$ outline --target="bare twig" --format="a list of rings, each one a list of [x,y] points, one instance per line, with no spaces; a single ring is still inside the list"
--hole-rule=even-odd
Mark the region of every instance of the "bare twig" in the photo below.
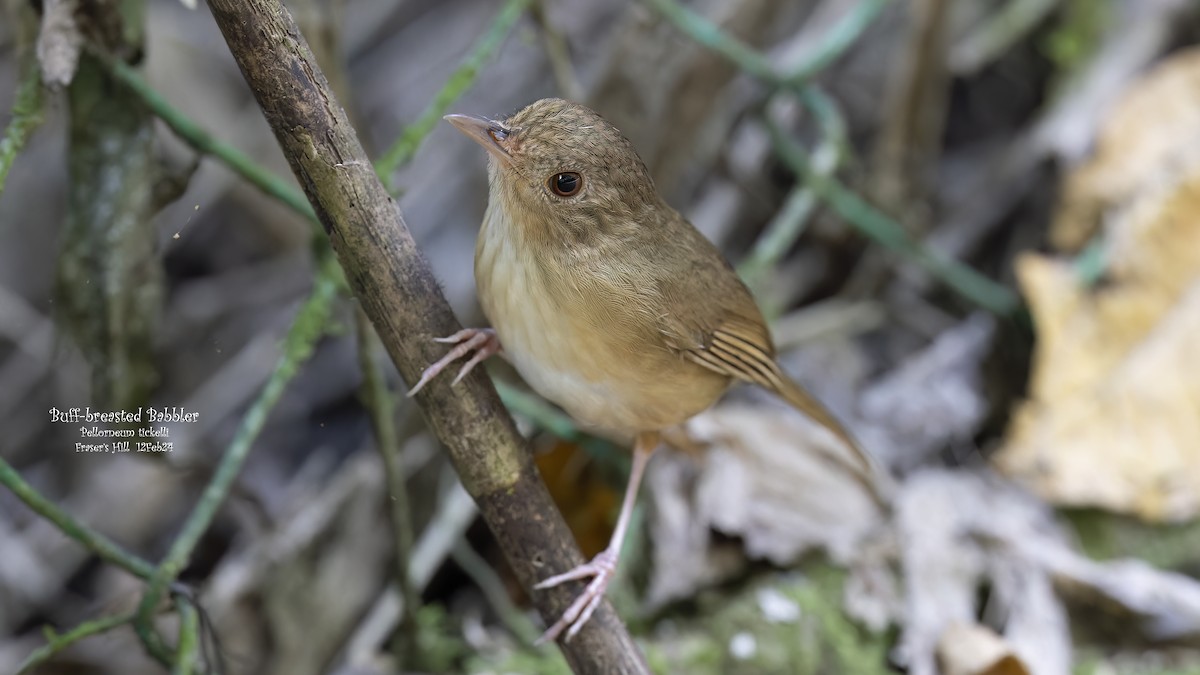
[[[24,480],[4,459],[0,457],[0,482],[36,513],[52,523],[66,535],[76,540],[105,561],[117,566],[142,579],[152,579],[156,568],[147,561],[127,551],[107,537],[78,521],[56,504],[42,495]],[[171,665],[171,655],[161,637],[151,629],[143,637],[149,654],[164,665]],[[77,639],[96,633],[95,626],[82,627],[87,632]],[[46,659],[61,649],[64,645],[39,658]]]
[[[212,13],[291,165],[328,234],[352,286],[403,378],[411,384],[440,353],[432,337],[454,333],[459,327],[391,197],[379,179],[296,25],[279,0],[210,0]],[[477,370],[452,389],[449,381],[435,380],[417,396],[433,433],[442,441],[465,486],[493,531],[518,579],[527,588],[545,619],[555,618],[573,599],[574,587],[534,593],[531,586],[548,575],[577,565],[583,561],[563,520],[537,474],[530,455],[485,375]],[[606,602],[574,641],[562,645],[566,659],[578,673],[648,672],[639,650]]]
[[[359,363],[363,378],[361,395],[370,417],[378,451],[382,459],[386,476],[390,518],[395,542],[395,575],[404,603],[399,624],[399,636],[403,649],[397,649],[397,659],[404,659],[406,651],[417,647],[415,614],[420,605],[420,596],[410,573],[410,557],[413,551],[413,526],[406,479],[400,456],[400,446],[395,423],[395,404],[375,355],[381,348],[378,337],[364,311],[359,305],[355,310]]]
[[[436,571],[451,553],[455,544],[464,537],[467,530],[478,516],[478,510],[474,502],[457,481],[453,481],[441,492],[435,513],[416,543],[411,558],[410,572],[414,586],[424,590]],[[386,636],[392,633],[406,604],[393,582],[385,590],[348,642],[347,653],[352,665],[366,662]]]

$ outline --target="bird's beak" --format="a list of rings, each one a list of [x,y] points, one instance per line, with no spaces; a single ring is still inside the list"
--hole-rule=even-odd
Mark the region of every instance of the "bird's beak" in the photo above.
[[[501,145],[501,141],[508,137],[510,131],[501,123],[490,119],[467,115],[452,114],[444,116],[444,119],[449,122],[462,133],[481,145],[492,155],[506,164],[512,163],[512,158],[508,151]]]

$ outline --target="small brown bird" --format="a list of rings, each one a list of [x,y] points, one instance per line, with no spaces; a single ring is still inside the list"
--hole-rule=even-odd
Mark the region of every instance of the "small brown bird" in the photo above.
[[[592,578],[582,594],[541,638],[552,641],[566,628],[568,639],[581,629],[598,606],[613,575],[641,478],[662,430],[673,427],[711,406],[734,381],[752,382],[770,390],[831,431],[856,453],[857,474],[871,486],[876,474],[872,462],[830,412],[779,369],[766,323],[752,296],[719,251],[659,195],[633,145],[614,127],[584,105],[544,98],[503,121],[453,114],[445,119],[489,152],[489,202],[475,250],[475,273],[479,297],[493,329],[467,329],[439,341],[456,345],[446,356],[426,369],[410,396],[455,360],[472,353],[455,382],[488,356],[503,351],[529,385],[585,426],[635,439],[632,471],[615,530],[608,548],[586,564],[537,584],[540,590],[573,580]]]

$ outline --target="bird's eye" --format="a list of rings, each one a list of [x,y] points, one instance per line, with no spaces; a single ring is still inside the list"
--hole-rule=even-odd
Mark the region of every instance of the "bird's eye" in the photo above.
[[[564,172],[553,175],[548,182],[551,190],[557,195],[563,197],[569,197],[573,196],[579,192],[582,186],[582,178],[579,173],[573,172]]]

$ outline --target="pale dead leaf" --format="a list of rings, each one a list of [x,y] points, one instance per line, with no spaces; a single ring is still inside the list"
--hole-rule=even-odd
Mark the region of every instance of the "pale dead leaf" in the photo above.
[[[689,421],[685,430],[692,441],[708,447],[701,464],[678,453],[666,454],[652,467],[648,494],[656,504],[653,526],[655,563],[647,596],[650,605],[693,594],[698,587],[724,578],[741,566],[742,555],[731,557],[729,549],[712,547],[712,530],[741,539],[744,555],[782,565],[793,563],[808,550],[823,549],[836,561],[849,561],[863,537],[880,522],[880,509],[859,479],[845,469],[835,440],[821,428],[792,411],[730,404],[708,411]]]
[[[943,675],[1030,675],[1029,671],[1004,640],[988,627],[973,623],[954,623],[944,630],[938,645],[938,659]]]
[[[1129,88],[1119,100],[1099,132],[1093,157],[1066,178],[1062,203],[1051,229],[1051,239],[1057,248],[1072,251],[1081,247],[1099,226],[1103,211],[1122,205],[1150,188],[1174,184],[1180,172],[1195,166],[1200,157],[1200,48],[1192,48],[1166,60]]]
[[[944,649],[946,631],[956,624],[974,624],[979,615],[978,588],[987,583],[992,589],[989,606],[1003,616],[1003,636],[1006,647],[1034,675],[1065,675],[1070,672],[1071,644],[1066,615],[1051,586],[1049,573],[1014,546],[1007,537],[1014,536],[1037,547],[1067,550],[1048,510],[1025,494],[988,475],[961,471],[923,470],[904,483],[896,501],[896,524],[906,596],[898,656],[912,675],[935,675],[938,650]]]
[[[835,559],[848,558],[865,532],[879,521],[880,513],[875,501],[858,480],[835,455],[841,451],[825,430],[806,419],[784,411],[726,405],[690,420],[687,429],[694,439],[711,444],[706,465],[697,484],[696,514],[721,533],[742,537],[748,555],[782,565],[792,562],[812,547],[826,548]]]
[[[1093,606],[1099,598],[1110,609],[1109,616],[1117,616],[1123,611],[1134,619],[1138,628],[1147,638],[1157,641],[1196,641],[1200,636],[1200,583],[1186,575],[1158,569],[1141,560],[1129,559],[1100,563],[1062,547],[1039,548],[1030,544],[1024,547],[1024,554],[1039,563],[1054,577],[1056,585],[1064,596],[1081,598]]]
[[[695,483],[702,469],[692,458],[675,453],[661,453],[650,466],[643,495],[653,504],[653,517],[649,524],[653,545],[650,549],[652,558],[652,570],[644,601],[651,611],[675,600],[692,597],[697,589],[720,583],[731,578],[745,569],[747,562],[743,551],[733,541],[714,541],[708,524],[697,518],[693,507]]]
[[[949,444],[967,442],[975,435],[988,410],[981,380],[981,364],[991,344],[995,321],[985,314],[975,314],[943,333],[927,347],[909,358],[899,367],[867,388],[861,399],[860,411],[867,424],[856,426],[856,431],[866,446],[892,468],[902,472],[919,465]]]
[[[1102,507],[1155,520],[1180,520],[1195,516],[1200,505],[1200,377],[1200,353],[1195,340],[1200,331],[1200,283],[1193,283],[1178,304],[1146,326],[1147,303],[1136,290],[1101,292],[1105,297],[1092,298],[1077,288],[1069,268],[1037,258],[1023,263],[1020,274],[1038,302],[1033,304],[1040,334],[1032,401],[1022,406],[1013,421],[1008,442],[996,459],[997,465],[1055,504]],[[1144,335],[1131,335],[1140,320]],[[1045,307],[1062,307],[1056,317]]]
[[[1097,506],[1154,520],[1182,520],[1200,513],[1200,376],[1200,355],[1195,336],[1200,334],[1200,198],[1200,78],[1200,52],[1190,52],[1163,66],[1132,91],[1112,124],[1125,131],[1096,159],[1098,165],[1131,159],[1140,175],[1137,181],[1115,169],[1082,168],[1076,182],[1091,174],[1087,190],[1119,200],[1104,205],[1108,261],[1106,282],[1093,289],[1084,288],[1069,263],[1029,254],[1018,261],[1017,272],[1039,329],[1029,399],[1014,416],[1005,445],[996,457],[996,465],[1057,505]],[[1171,120],[1169,132],[1156,129],[1163,118]],[[1118,149],[1125,154],[1108,159]]]
[[[76,0],[45,0],[42,19],[37,45],[37,54],[41,68],[43,81],[46,85],[64,87],[70,84],[77,68],[83,40],[74,15],[76,8]]]
[[[893,625],[901,625],[905,618],[906,605],[901,580],[896,570],[895,561],[899,559],[900,544],[894,527],[888,527],[864,542],[849,568],[843,592],[843,607],[849,617],[873,633],[881,633]]]
[[[1200,637],[1200,582],[1182,574],[1159,570],[1140,560],[1094,561],[1074,550],[1054,519],[1053,512],[1024,491],[992,475],[962,471],[926,470],[906,480],[897,496],[897,534],[906,592],[906,604],[897,656],[912,675],[934,675],[937,671],[936,653],[946,650],[947,632],[954,625],[984,623],[996,630],[1007,649],[1033,675],[1065,675],[1071,671],[1071,632],[1062,599],[1079,599],[1085,611],[1073,615],[1077,620],[1090,621],[1098,604],[1105,608],[1104,618],[1122,620],[1151,640],[1193,641]],[[977,590],[985,584],[990,590],[986,607],[979,607]]]

